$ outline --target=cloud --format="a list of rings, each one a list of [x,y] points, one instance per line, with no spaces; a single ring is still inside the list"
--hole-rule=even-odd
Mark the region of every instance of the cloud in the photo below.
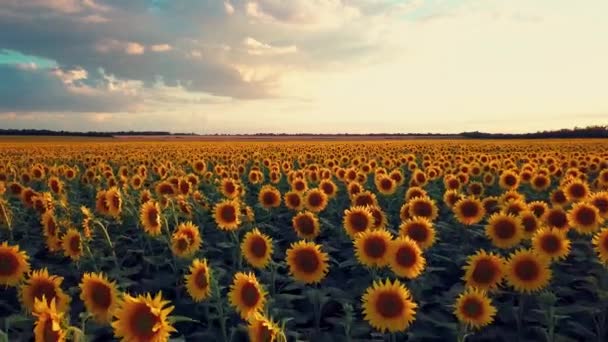
[[[234,14],[235,10],[233,5],[228,1],[224,1],[224,6],[225,12],[229,15],[230,15]]]
[[[172,47],[168,44],[155,44],[157,45],[152,45],[150,46],[150,50],[156,52],[164,52],[172,50]]]
[[[262,43],[248,36],[243,43],[247,48],[247,53],[251,55],[278,55],[289,54],[297,52],[297,48],[295,45],[283,46],[272,46],[268,44]]]
[[[0,65],[0,78],[4,81],[0,82],[0,112],[107,112],[135,110],[141,99],[135,94],[130,94],[123,89],[117,88],[112,89],[106,84],[99,84],[95,86],[88,85],[83,82],[87,77],[87,73],[82,69],[67,70],[57,69],[52,70],[31,68],[24,68],[12,65]]]

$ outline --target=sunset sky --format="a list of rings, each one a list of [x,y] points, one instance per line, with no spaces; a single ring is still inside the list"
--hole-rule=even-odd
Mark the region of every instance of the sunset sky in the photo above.
[[[456,132],[476,130],[492,132],[521,132],[608,123],[608,0],[232,0],[228,1],[180,0],[0,0],[0,128],[41,128],[75,130],[160,130],[203,133],[309,132],[314,133],[356,132]]]

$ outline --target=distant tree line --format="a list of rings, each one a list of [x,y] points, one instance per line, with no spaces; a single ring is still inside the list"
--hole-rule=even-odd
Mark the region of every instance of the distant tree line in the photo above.
[[[127,131],[105,132],[87,131],[89,132],[66,131],[62,130],[58,131],[42,129],[0,129],[0,135],[7,136],[71,136],[94,137],[132,136],[160,136],[183,135],[197,135],[194,133],[174,133],[163,131]]]
[[[352,133],[321,134],[307,133],[297,133],[293,134],[283,133],[264,133],[242,134],[225,134],[215,133],[210,136],[234,136],[283,137],[322,137],[326,136],[351,137],[435,137],[481,139],[556,139],[579,138],[608,138],[608,126],[601,126],[589,126],[584,128],[564,129],[549,131],[540,131],[533,133],[520,133],[516,134],[508,133],[489,133],[476,131],[472,132],[465,132],[456,134],[438,133],[370,133],[366,134]],[[102,132],[90,131],[86,132],[64,131],[65,130],[57,131],[42,129],[0,129],[0,136],[70,136],[93,137],[134,136],[197,136],[200,134],[192,133],[173,133],[165,131],[128,131]]]
[[[558,139],[581,138],[608,138],[608,126],[601,126],[590,126],[583,128],[576,127],[573,129],[564,129],[549,131],[540,131],[533,133],[510,134],[506,133],[486,133],[477,131],[473,132],[466,132],[459,134],[464,137],[474,139]]]

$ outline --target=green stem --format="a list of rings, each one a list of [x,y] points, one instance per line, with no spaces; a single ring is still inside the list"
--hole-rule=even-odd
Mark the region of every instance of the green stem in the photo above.
[[[113,260],[117,269],[121,269],[120,268],[116,254],[114,248],[114,246],[109,235],[107,228],[100,222],[96,220],[94,222],[101,228],[104,234],[104,235],[112,254]]]
[[[242,267],[242,257],[240,249],[240,242],[237,231],[232,231],[231,234],[233,240],[235,245],[234,250],[234,262],[235,270],[240,270]]]

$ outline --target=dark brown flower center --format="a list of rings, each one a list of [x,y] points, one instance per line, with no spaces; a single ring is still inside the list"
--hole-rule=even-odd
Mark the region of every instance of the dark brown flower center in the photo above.
[[[305,273],[309,273],[310,274],[315,272],[319,269],[320,265],[320,261],[316,252],[309,249],[304,249],[296,252],[295,258],[295,262],[297,269]]]
[[[399,317],[405,309],[405,305],[402,298],[396,293],[386,291],[379,294],[377,298],[376,305],[376,310],[383,318],[388,319]]]

